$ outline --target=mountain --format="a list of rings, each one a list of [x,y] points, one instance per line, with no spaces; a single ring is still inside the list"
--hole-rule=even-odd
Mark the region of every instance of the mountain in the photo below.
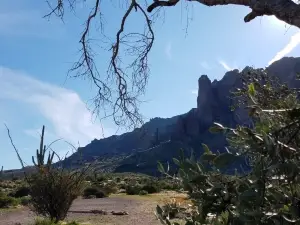
[[[139,172],[154,175],[156,175],[157,160],[164,162],[173,160],[171,159],[177,156],[180,148],[185,149],[187,154],[192,148],[196,155],[201,154],[202,150],[201,143],[205,143],[214,151],[224,151],[224,147],[226,143],[225,137],[221,134],[212,134],[207,130],[215,121],[230,127],[234,127],[238,124],[249,124],[250,120],[247,112],[243,109],[239,109],[233,112],[230,108],[232,103],[229,97],[230,91],[241,86],[240,73],[237,69],[226,73],[222,79],[211,81],[207,75],[202,75],[198,81],[198,88],[197,107],[192,109],[187,113],[169,118],[155,118],[144,124],[142,127],[121,135],[114,135],[110,137],[98,140],[96,139],[86,146],[78,149],[79,150],[64,161],[65,165],[79,165],[78,162],[81,158],[85,162],[90,162],[96,160],[100,169],[108,171],[121,172]],[[291,87],[300,87],[300,81],[295,80],[296,75],[300,70],[300,58],[285,57],[269,66],[267,69],[270,73],[277,76]]]

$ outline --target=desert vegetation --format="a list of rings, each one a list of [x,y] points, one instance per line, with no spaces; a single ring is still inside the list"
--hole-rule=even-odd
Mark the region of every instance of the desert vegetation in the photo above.
[[[24,172],[23,178],[17,180],[14,176],[2,178],[0,182],[0,210],[6,208],[29,207],[38,216],[34,224],[61,224],[66,218],[69,210],[74,200],[78,198],[90,199],[97,198],[106,198],[113,194],[128,195],[147,195],[157,193],[168,190],[179,191],[181,187],[171,179],[161,179],[141,174],[123,173],[119,174],[107,173],[100,173],[96,171],[92,164],[84,165],[79,168],[63,168],[61,159],[54,164],[53,159],[56,153],[44,144],[44,137],[45,127],[43,127],[39,148],[36,151],[36,156],[32,158],[34,166],[34,170],[29,173]],[[16,147],[13,142],[9,129],[8,130],[9,137],[22,166],[23,162]],[[96,210],[89,210],[90,213],[100,213],[107,214],[107,212]],[[127,215],[127,212],[111,212],[115,215]],[[78,224],[75,222],[71,222],[67,224]],[[45,219],[39,219],[40,217]]]
[[[101,174],[89,169],[90,165],[78,170],[65,169],[52,163],[53,153],[49,154],[46,163],[44,159],[47,148],[43,145],[43,135],[42,135],[40,148],[37,152],[36,172],[22,180],[1,180],[0,207],[13,207],[20,204],[31,206],[36,213],[49,219],[52,223],[59,223],[66,218],[69,209],[73,201],[80,196],[84,198],[105,198],[115,194],[140,195],[146,195],[168,190],[180,191],[187,194],[187,199],[170,199],[164,203],[157,206],[156,213],[161,222],[165,224],[265,224],[299,224],[299,193],[300,187],[298,175],[300,170],[298,157],[299,139],[299,102],[298,98],[299,90],[289,88],[276,77],[268,75],[267,71],[248,68],[241,77],[243,83],[242,87],[232,92],[235,107],[244,107],[252,118],[252,124],[233,128],[226,127],[218,123],[211,127],[211,132],[216,133],[220,132],[226,135],[229,144],[223,152],[212,151],[203,143],[204,152],[200,158],[195,158],[193,153],[188,159],[183,155],[179,159],[172,159],[179,169],[178,173],[172,174],[159,162],[158,169],[164,176],[157,178],[141,174],[123,173],[117,174],[111,173]],[[45,222],[37,222],[37,224],[48,224]]]
[[[181,157],[172,159],[175,168],[170,172],[169,164],[158,162],[159,177],[133,173],[105,173],[98,171],[92,162],[79,161],[74,168],[64,164],[65,158],[60,158],[52,148],[44,143],[45,126],[43,126],[39,146],[32,158],[32,166],[29,173],[25,166],[8,128],[8,136],[22,167],[22,176],[4,176],[3,167],[0,172],[0,212],[20,208],[28,208],[35,213],[34,225],[53,225],[57,224],[80,225],[78,221],[66,221],[73,205],[79,198],[88,201],[119,196],[152,197],[167,192],[184,193],[184,197],[177,198],[173,197],[158,203],[155,210],[157,218],[161,224],[212,225],[284,225],[293,224],[300,225],[300,108],[299,95],[300,89],[290,88],[267,70],[247,67],[240,76],[242,85],[231,92],[232,110],[241,109],[247,112],[250,118],[250,123],[229,127],[217,122],[210,128],[210,132],[225,135],[228,145],[222,149],[211,149],[206,143],[202,143],[203,154],[197,158],[192,150],[189,157],[185,156],[186,149],[182,149]],[[154,42],[154,34],[151,14],[156,8],[176,6],[181,0],[154,1],[146,7],[135,0],[128,1],[115,41],[110,48],[112,54],[107,76],[99,75],[89,40],[89,33],[92,22],[98,15],[101,23],[101,1],[96,0],[85,24],[84,31],[80,39],[81,56],[71,69],[77,77],[89,78],[99,91],[94,99],[95,113],[99,115],[99,110],[106,107],[112,109],[111,116],[116,125],[136,128],[144,123],[138,107],[139,97],[144,93],[149,75],[148,56]],[[300,28],[300,4],[291,0],[239,1],[235,0],[221,1],[194,1],[206,6],[212,6],[232,4],[249,7],[252,11],[244,17],[244,21],[249,22],[259,16],[272,15],[293,26]],[[124,34],[124,28],[128,17],[134,11],[139,12],[145,22],[145,32]],[[62,19],[67,6],[74,13],[76,1],[57,0],[52,5],[47,1],[52,11],[44,17],[55,15]],[[128,215],[127,211],[115,211],[107,212],[101,209],[90,209],[83,213],[120,216]],[[155,148],[161,144],[161,133],[157,127],[150,148]],[[127,66],[123,64],[121,48],[134,59]],[[58,161],[54,162],[55,157]]]
[[[299,224],[300,220],[299,209],[299,130],[299,89],[290,89],[275,77],[270,76],[266,71],[249,69],[242,75],[243,87],[235,91],[232,96],[238,106],[247,108],[254,124],[247,126],[238,126],[234,128],[225,127],[218,123],[211,127],[211,132],[221,132],[227,136],[229,145],[223,153],[212,151],[203,143],[204,153],[199,159],[182,157],[174,160],[181,170],[175,179],[179,179],[192,202],[190,212],[184,218],[186,224],[241,224],[245,225],[256,224]],[[171,221],[175,212],[180,212],[173,203],[173,207],[157,207],[157,213],[162,222],[166,224],[179,224]],[[169,177],[168,173],[160,163],[158,169]],[[173,216],[165,216],[171,213]]]

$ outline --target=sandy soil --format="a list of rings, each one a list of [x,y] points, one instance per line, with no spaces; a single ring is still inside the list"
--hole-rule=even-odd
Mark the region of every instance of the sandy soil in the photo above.
[[[135,225],[159,225],[161,224],[156,218],[154,213],[157,203],[161,203],[164,199],[172,197],[170,196],[155,195],[157,196],[112,196],[108,198],[98,199],[79,199],[75,200],[69,212],[67,220],[70,221],[75,220],[79,222],[84,222],[85,224],[98,225]],[[27,208],[23,208],[6,211],[0,211],[0,225],[14,225],[17,223],[24,225],[28,225],[34,221],[35,215]],[[109,213],[106,215],[102,215],[90,213],[89,210],[103,210]],[[110,211],[126,211],[130,215],[111,215]]]

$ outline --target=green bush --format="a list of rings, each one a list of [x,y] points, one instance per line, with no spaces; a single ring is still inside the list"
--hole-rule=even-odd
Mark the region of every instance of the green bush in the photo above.
[[[147,191],[149,194],[156,193],[160,192],[161,190],[158,184],[153,182],[150,183],[149,181],[149,183],[143,186],[142,185],[142,190]]]
[[[183,156],[172,161],[179,167],[179,173],[176,179],[182,182],[184,190],[188,192],[188,196],[192,203],[189,215],[185,215],[186,224],[243,225],[283,225],[300,224],[299,202],[300,192],[300,104],[299,97],[300,89],[288,88],[286,84],[281,84],[280,80],[274,77],[265,70],[247,68],[242,73],[241,80],[242,86],[234,92],[234,106],[248,111],[251,120],[251,125],[238,125],[234,128],[224,126],[216,122],[210,129],[211,133],[225,133],[229,145],[223,152],[211,151],[207,145],[202,144],[203,154],[197,159],[191,155],[188,159]],[[157,206],[157,215],[164,224],[171,224],[169,212],[176,213],[173,209],[178,208],[173,206],[161,207]],[[167,171],[160,162],[158,168],[162,173],[168,175]]]
[[[66,216],[69,209],[72,203],[82,192],[83,187],[84,183],[84,178],[80,174],[75,172],[73,173],[68,171],[51,168],[49,171],[44,172],[40,171],[40,172],[31,176],[29,180],[30,186],[31,204],[33,207],[34,211],[40,215],[44,216],[56,221],[63,220]]]
[[[115,182],[111,181],[113,182],[109,182],[101,185],[100,188],[103,191],[108,195],[117,193],[118,189],[118,185]]]
[[[104,191],[97,187],[93,186],[94,187],[87,187],[85,190],[84,188],[83,197],[88,198],[91,196],[95,196],[97,198],[102,198],[107,197],[107,195]]]
[[[24,196],[20,198],[20,204],[26,206],[28,206],[29,205],[31,201],[31,197],[29,196]]]
[[[167,180],[162,180],[160,181],[159,182],[159,187],[164,190],[170,190],[174,191],[179,190],[182,188],[182,185],[178,182]]]
[[[19,198],[27,196],[31,193],[30,192],[29,188],[25,186],[22,186],[18,188],[15,192],[11,194],[12,197]]]
[[[9,208],[9,207],[18,205],[19,203],[18,199],[8,196],[0,196],[0,208]]]
[[[142,189],[139,193],[139,195],[147,195],[149,193],[147,191],[143,190]]]
[[[80,225],[80,224],[74,221],[65,223],[57,223],[52,220],[48,219],[36,219],[34,223],[32,224],[35,225],[61,225],[59,224],[68,225]]]
[[[142,189],[140,185],[127,185],[125,189],[126,190],[126,194],[131,195],[138,195]]]

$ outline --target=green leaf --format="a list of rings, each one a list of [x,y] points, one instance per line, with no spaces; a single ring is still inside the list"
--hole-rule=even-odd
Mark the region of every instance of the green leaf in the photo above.
[[[178,165],[179,167],[181,165],[180,161],[178,159],[174,158],[173,159],[174,164]]]
[[[191,182],[197,183],[201,183],[206,180],[207,176],[205,175],[200,174],[198,175],[193,178],[192,178]]]
[[[156,208],[158,214],[161,214],[163,211],[159,205],[157,205]]]
[[[250,189],[240,194],[239,199],[240,201],[244,201],[248,202],[255,199],[258,193],[257,192],[256,193],[254,189]]]
[[[202,143],[202,146],[205,154],[212,154],[212,153],[209,148],[206,144]]]
[[[201,154],[200,160],[203,161],[212,161],[218,156],[215,154],[203,154],[202,156]]]
[[[248,86],[248,93],[250,96],[254,96],[255,94],[255,88],[253,83],[250,83]]]
[[[165,174],[165,170],[161,162],[159,160],[158,163],[158,169],[160,173]]]
[[[237,158],[237,156],[236,156],[231,153],[223,153],[219,155],[213,160],[215,166],[218,168],[223,168],[235,161]]]

